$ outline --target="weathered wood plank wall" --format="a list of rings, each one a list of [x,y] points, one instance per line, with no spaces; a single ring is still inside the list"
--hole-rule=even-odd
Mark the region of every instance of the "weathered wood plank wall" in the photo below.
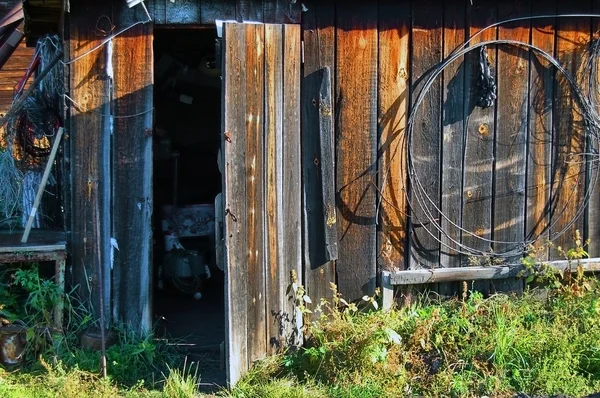
[[[576,104],[575,96],[565,79],[559,76],[556,81],[554,105],[555,109],[553,145],[552,151],[554,156],[551,168],[553,175],[553,193],[556,197],[556,203],[551,212],[551,222],[550,237],[565,230],[563,235],[558,239],[557,244],[564,248],[572,247],[574,231],[579,230],[584,234],[584,220],[581,216],[572,223],[579,209],[585,190],[585,164],[579,156],[573,154],[585,152],[585,141],[582,134],[584,120]],[[584,54],[590,40],[590,34],[591,22],[589,18],[562,18],[557,21],[555,52],[556,56],[565,68],[581,85],[585,85],[584,68],[585,63]],[[591,2],[586,0],[576,0],[568,2],[558,2],[558,13],[571,14],[577,12],[591,13]],[[559,259],[561,255],[551,250],[551,259]]]
[[[441,210],[448,218],[440,218],[440,226],[449,236],[441,236],[440,263],[441,267],[458,267],[461,263],[460,249],[457,243],[461,243],[461,230],[463,195],[462,190],[464,133],[466,129],[464,116],[467,101],[464,83],[466,70],[465,57],[462,56],[451,64],[443,73],[442,126],[442,149]],[[466,40],[467,34],[465,28],[466,16],[464,11],[466,4],[465,0],[446,1],[444,9],[444,57],[448,57],[454,50]],[[458,288],[457,283],[439,285],[438,290],[441,294],[454,294]]]
[[[113,319],[129,322],[137,329],[150,331],[153,326],[152,301],[153,272],[151,255],[152,251],[152,139],[153,117],[153,69],[146,67],[153,64],[153,28],[151,24],[140,24],[114,39],[112,65],[128,65],[128,68],[116,67],[112,79],[112,116],[113,120],[111,156],[112,168],[112,236],[119,248],[113,248],[112,280],[108,274],[108,285],[112,281],[112,309]],[[134,11],[127,9],[126,4],[114,3],[113,19],[118,26],[127,26],[136,21]]]
[[[101,43],[103,37],[98,35],[96,20],[88,15],[111,15],[110,3],[102,5],[98,4],[73,7],[71,11],[71,28],[69,44],[69,53],[72,59],[83,56],[75,62],[71,63],[69,87],[73,105],[71,109],[68,141],[71,147],[71,185],[72,189],[71,216],[71,262],[73,281],[73,286],[79,286],[79,295],[97,315],[100,307],[100,283],[104,286],[104,306],[106,313],[110,315],[110,283],[108,287],[100,278],[98,263],[106,270],[110,255],[110,190],[111,186],[110,161],[110,90],[107,72],[108,54],[108,47],[103,47],[88,55],[82,56]]]
[[[550,222],[549,209],[547,205],[551,199],[551,170],[553,119],[554,71],[547,61],[530,55],[529,102],[529,132],[527,156],[526,227],[526,238],[528,239],[538,236],[544,239],[550,238],[548,227]],[[531,44],[551,54],[554,52],[555,35],[553,25],[553,19],[531,21]],[[536,6],[537,12],[549,15],[556,11],[556,1],[550,1]],[[538,248],[540,260],[547,260],[549,250],[545,248]]]
[[[223,120],[225,131],[222,144],[224,151],[224,199],[227,264],[226,269],[227,324],[228,378],[233,383],[257,360],[279,349],[287,338],[298,338],[293,333],[297,319],[287,296],[292,271],[299,276],[301,272],[301,176],[300,141],[300,26],[286,26],[279,24],[225,24]]]
[[[494,165],[493,239],[499,242],[518,242],[524,240],[525,222],[526,149],[528,133],[529,107],[528,97],[529,87],[529,72],[530,62],[528,50],[510,47],[498,49],[497,72],[498,97],[502,99],[497,102]],[[517,40],[526,43],[530,43],[530,20],[524,22],[502,25],[498,29],[498,39]],[[531,1],[519,1],[498,3],[498,20],[531,15]],[[500,290],[522,291],[522,280],[510,278],[500,283],[496,282],[494,288]],[[494,251],[501,252],[513,249],[515,244],[507,243],[497,243],[492,246]],[[516,253],[506,259],[512,263],[518,263],[520,255]]]
[[[303,42],[294,54],[303,60],[301,116],[286,115],[287,66],[282,68],[283,87],[268,85],[266,104],[274,107],[274,132],[291,122],[302,123],[303,255],[302,279],[313,299],[330,295],[329,282],[337,282],[342,293],[353,299],[374,292],[376,271],[426,267],[454,267],[468,264],[470,259],[458,250],[461,243],[491,255],[525,239],[567,230],[558,243],[566,247],[576,228],[587,238],[598,239],[598,200],[575,224],[570,224],[580,207],[586,181],[591,179],[590,165],[569,162],[571,152],[583,152],[587,144],[581,141],[581,116],[572,109],[573,95],[566,83],[542,60],[525,50],[488,45],[487,52],[500,98],[485,110],[474,105],[480,56],[478,50],[458,59],[441,74],[428,93],[415,120],[412,155],[416,171],[432,201],[425,206],[445,231],[441,235],[414,205],[417,195],[408,182],[405,127],[408,113],[426,73],[463,41],[496,20],[521,15],[556,12],[556,3],[493,1],[432,0],[425,2],[303,2],[283,1],[205,1],[153,1],[148,4],[156,25],[212,24],[217,19],[301,24]],[[96,219],[88,203],[97,203],[102,213],[110,197],[106,189],[146,175],[132,169],[147,167],[147,159],[137,158],[129,174],[104,175],[105,137],[73,137],[73,224],[75,269],[81,281],[97,283],[91,266],[98,256],[91,248],[100,240],[105,262],[108,255],[108,234],[94,237]],[[584,48],[598,25],[586,18],[525,21],[486,30],[473,43],[500,38],[523,40],[554,54],[574,75],[584,68]],[[110,95],[103,69],[107,51],[104,47],[72,67],[70,79],[75,102],[95,112],[74,111],[72,131],[106,131],[105,108]],[[339,258],[331,262],[317,240],[326,238],[323,221],[327,182],[335,183]],[[92,21],[82,15],[93,6],[72,13],[71,56],[79,55],[100,41]],[[115,92],[140,92],[121,106],[124,113],[143,111],[148,96],[141,83],[116,78]],[[266,151],[263,166],[284,164],[292,144],[275,134],[273,159]],[[266,215],[278,226],[289,207],[298,208],[284,190],[273,192],[276,210],[283,214]],[[134,44],[125,36],[113,44],[150,62],[146,38]],[[114,139],[115,150],[145,152],[142,135]],[[115,128],[142,133],[150,124],[149,118],[116,121]],[[591,0],[560,3],[559,12],[587,12],[598,6]],[[249,268],[245,279],[237,282],[259,292],[268,282]],[[331,159],[323,159],[323,126],[330,122],[334,143]],[[116,207],[121,213],[150,188],[142,184],[129,201],[120,199]],[[318,108],[323,88],[332,92],[330,117]],[[244,190],[257,200],[269,199],[268,186],[263,192],[244,181]],[[235,100],[242,102],[266,81],[243,82],[250,90]],[[239,54],[256,51],[256,40],[245,36]],[[335,181],[322,181],[324,164],[335,169]],[[275,183],[299,184],[281,173],[273,176]],[[131,60],[131,54],[117,56],[116,71]],[[287,253],[279,246],[264,256],[276,256],[279,262]],[[145,244],[145,237],[131,245],[130,256]],[[243,144],[245,151],[261,144],[252,142],[253,132]],[[501,287],[480,282],[476,286],[486,292]],[[283,279],[292,268],[271,270]],[[442,285],[439,292],[455,292],[456,286]],[[266,259],[257,258],[252,267],[262,268]],[[598,243],[593,245],[591,255],[600,255]],[[251,302],[239,303],[234,304],[253,310]],[[264,223],[258,215],[251,229]],[[141,226],[146,218],[141,217],[131,224]],[[264,236],[253,234],[259,247]],[[325,82],[323,68],[330,68]],[[141,10],[131,10],[138,18]],[[139,34],[150,37],[149,30]],[[141,80],[151,83],[149,75]]]
[[[486,60],[480,59],[480,53],[477,49],[466,56],[467,70],[464,90],[467,94],[467,104],[463,118],[466,122],[465,141],[463,145],[464,157],[462,238],[462,243],[480,252],[489,252],[491,247],[492,231],[493,164],[494,158],[495,114],[495,103],[485,109],[476,106],[476,97],[478,93],[477,78],[479,74],[480,64]],[[487,26],[497,21],[497,2],[493,0],[484,0],[467,7],[467,20],[469,36],[476,34]],[[472,42],[474,44],[496,39],[497,27],[487,30],[475,38]],[[496,69],[497,49],[493,45],[486,50],[492,69],[491,74],[496,82]],[[489,285],[485,282],[476,282],[472,287],[485,293],[489,292]],[[461,262],[467,262],[468,258],[464,255]]]
[[[336,8],[336,80],[335,91],[337,119],[336,138],[336,180],[338,220],[339,257],[337,263],[337,281],[340,290],[350,297],[360,297],[373,291],[376,285],[376,184],[377,158],[376,153],[377,133],[377,9],[364,2],[359,5]]]
[[[155,23],[168,25],[205,24],[214,24],[215,20],[234,20],[239,22],[246,21],[272,23],[300,23],[301,19],[302,4],[300,1],[280,0],[181,0],[174,1],[164,0],[150,0],[148,6],[149,11]]]
[[[430,267],[453,267],[488,261],[495,253],[514,248],[519,242],[539,236],[547,237],[568,227],[559,244],[565,246],[578,228],[586,238],[598,235],[597,209],[591,208],[573,226],[570,219],[578,213],[583,197],[585,183],[593,177],[589,165],[566,163],[570,152],[583,150],[580,115],[571,109],[573,94],[548,63],[523,48],[489,45],[485,48],[500,97],[485,109],[476,106],[481,55],[478,49],[454,61],[433,83],[416,116],[412,139],[412,157],[417,175],[431,201],[422,208],[415,204],[420,195],[408,185],[405,129],[408,113],[424,79],[435,65],[469,37],[494,22],[513,17],[557,12],[556,3],[493,1],[432,0],[424,2],[344,2],[230,1],[215,6],[213,1],[181,2],[154,1],[152,8],[158,24],[212,23],[216,18],[270,22],[301,23],[303,39],[302,128],[304,199],[304,281],[311,297],[329,296],[329,282],[337,282],[342,293],[354,298],[373,292],[375,271]],[[583,67],[582,51],[595,29],[587,18],[524,21],[485,30],[472,44],[499,38],[532,43],[560,59],[573,74]],[[336,263],[328,261],[321,241],[326,239],[322,225],[314,220],[323,218],[322,166],[329,160],[320,158],[318,98],[325,66],[329,68],[336,154],[334,159],[339,253]],[[500,283],[477,282],[474,286],[484,292],[521,289],[520,281],[511,280]],[[590,12],[593,1],[583,0],[560,5],[560,12]],[[460,250],[461,243],[488,255],[488,259],[475,259]],[[444,232],[440,234],[423,214],[428,210]],[[456,284],[437,286],[442,294],[456,293]],[[518,261],[517,253],[507,261]]]

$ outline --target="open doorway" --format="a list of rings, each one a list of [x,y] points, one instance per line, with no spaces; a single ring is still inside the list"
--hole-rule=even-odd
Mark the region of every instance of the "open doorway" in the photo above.
[[[224,301],[224,273],[216,264],[214,246],[215,197],[221,190],[221,176],[217,163],[220,145],[221,103],[221,77],[215,53],[217,33],[215,27],[190,29],[156,28],[154,37],[155,73],[154,99],[155,113],[154,167],[154,270],[155,274],[154,299],[154,314],[159,326],[158,332],[178,339],[189,348],[191,354],[215,362],[211,368],[218,371],[221,345],[225,338]],[[223,371],[214,381],[225,377]],[[211,379],[203,372],[203,380]]]

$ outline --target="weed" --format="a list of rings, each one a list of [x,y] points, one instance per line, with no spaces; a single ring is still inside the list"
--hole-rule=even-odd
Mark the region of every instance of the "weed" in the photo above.
[[[568,275],[552,274],[558,284],[552,284],[550,293],[543,298],[532,290],[519,297],[498,294],[487,298],[476,292],[470,292],[462,300],[432,301],[423,297],[411,306],[385,311],[377,309],[377,296],[364,298],[355,303],[344,300],[332,284],[333,299],[316,301],[306,297],[304,288],[297,284],[291,288],[292,298],[305,316],[304,334],[305,346],[288,352],[265,365],[254,368],[230,394],[235,397],[324,396],[338,397],[435,396],[513,396],[518,392],[529,394],[564,394],[578,396],[600,391],[600,289],[576,270],[569,281]],[[563,252],[575,263],[586,254],[576,246],[575,250]]]
[[[197,396],[198,390],[198,385],[200,378],[198,371],[200,366],[196,362],[195,371],[193,362],[187,369],[187,357],[181,370],[168,368],[169,372],[168,376],[165,377],[163,391],[166,396],[174,398],[192,398]]]

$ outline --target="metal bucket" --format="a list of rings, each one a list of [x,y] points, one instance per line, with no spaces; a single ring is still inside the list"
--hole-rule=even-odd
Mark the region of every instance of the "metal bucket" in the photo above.
[[[26,334],[26,330],[25,326],[13,325],[0,327],[0,364],[7,367],[18,366],[23,363],[25,355]]]

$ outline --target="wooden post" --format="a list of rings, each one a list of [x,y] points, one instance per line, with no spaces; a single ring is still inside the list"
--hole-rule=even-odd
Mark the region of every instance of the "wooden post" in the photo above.
[[[392,308],[394,301],[394,287],[391,282],[391,273],[388,271],[382,271],[380,274],[380,283],[382,294],[382,307],[384,310],[388,310]]]

